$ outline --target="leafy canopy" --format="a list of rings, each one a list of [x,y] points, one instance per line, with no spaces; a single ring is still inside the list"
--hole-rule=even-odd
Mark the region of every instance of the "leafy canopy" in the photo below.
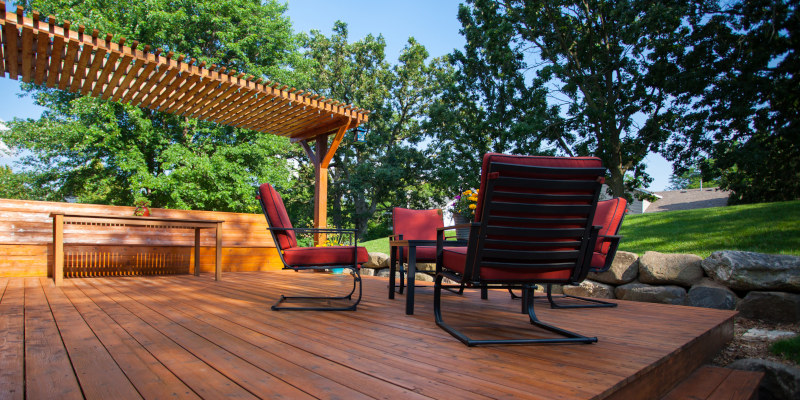
[[[285,160],[290,144],[284,138],[187,119],[158,112],[39,87],[26,86],[36,102],[47,109],[39,120],[13,121],[1,139],[13,147],[30,150],[33,155],[24,159],[23,165],[39,172],[35,178],[37,185],[49,189],[47,199],[60,201],[71,195],[81,202],[129,205],[139,198],[147,198],[154,207],[235,211],[257,211],[257,205],[253,200],[252,186],[259,181],[288,182],[290,169]],[[146,44],[246,73],[291,82],[302,78],[289,66],[298,61],[297,42],[283,6],[276,1],[240,0],[224,1],[201,0],[132,2],[117,0],[75,2],[55,0],[35,0],[21,3],[27,8],[54,15],[58,21],[70,20],[75,27],[81,24]]]

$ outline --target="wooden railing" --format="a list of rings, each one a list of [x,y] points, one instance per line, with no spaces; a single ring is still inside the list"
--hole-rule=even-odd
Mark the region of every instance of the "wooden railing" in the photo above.
[[[153,274],[194,272],[194,234],[191,230],[151,229],[146,230],[126,227],[102,229],[69,225],[65,232],[65,271],[68,276],[104,276],[149,273]],[[113,206],[0,199],[0,276],[51,276],[54,267],[53,224],[52,213],[132,216],[135,207]],[[155,217],[223,221],[222,271],[243,271],[276,270],[282,267],[263,215],[221,212],[151,209],[151,215]],[[203,232],[201,236],[200,257],[200,272],[213,272],[216,254],[214,232]]]

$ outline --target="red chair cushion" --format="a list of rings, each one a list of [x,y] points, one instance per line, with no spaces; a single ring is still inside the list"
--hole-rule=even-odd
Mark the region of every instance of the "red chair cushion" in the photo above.
[[[285,250],[283,254],[286,264],[290,266],[303,266],[352,265],[354,255],[353,246],[332,246],[328,247],[297,247]],[[358,265],[368,262],[369,257],[367,248],[358,246]]]
[[[264,183],[259,187],[259,192],[272,228],[293,228],[285,208],[284,203],[281,197],[269,183]],[[281,250],[286,250],[297,246],[296,236],[294,231],[284,231],[278,230],[274,232],[279,243],[277,243]]]
[[[404,240],[436,240],[436,229],[444,226],[443,221],[442,209],[417,210],[395,207],[393,210],[393,232],[395,236],[402,235]]]
[[[626,210],[627,204],[627,200],[623,198],[615,198],[613,199],[598,202],[596,212],[593,221],[593,225],[603,226],[599,231],[599,235],[617,235]],[[604,241],[601,236],[597,242],[594,251],[599,252],[605,255],[609,252],[610,244],[608,241]]]
[[[597,252],[593,252],[592,256],[591,261],[590,267],[593,272],[597,272],[599,270],[603,269],[605,265],[607,254]]]
[[[499,280],[506,281],[536,281],[540,282],[568,280],[571,275],[572,269],[566,269],[547,271],[527,271],[516,269],[508,269],[481,267],[481,279],[489,281]],[[465,270],[466,266],[467,247],[445,247],[443,250],[443,267],[463,274]]]
[[[522,165],[546,167],[585,168],[591,168],[602,167],[602,161],[596,157],[561,157],[539,156],[530,156],[510,155],[495,153],[488,153],[484,155],[483,160],[478,200],[475,212],[475,221],[480,223],[487,182],[487,176],[489,169],[489,163],[495,162]]]
[[[436,258],[436,246],[416,246],[416,262],[435,262]],[[409,251],[408,247],[403,247],[404,260],[408,260]]]

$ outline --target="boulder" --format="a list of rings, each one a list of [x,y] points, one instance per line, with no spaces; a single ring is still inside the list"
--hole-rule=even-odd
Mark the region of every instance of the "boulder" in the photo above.
[[[630,283],[616,287],[615,292],[616,299],[646,302],[670,304],[683,305],[686,301],[687,293],[685,289],[679,286],[670,285],[662,286],[652,286],[635,281]]]
[[[586,297],[610,299],[614,299],[614,287],[610,285],[592,281],[587,279],[583,281],[577,286],[567,285],[563,286],[563,293],[569,295],[582,297]]]
[[[614,285],[619,285],[629,283],[633,281],[637,278],[639,271],[639,258],[637,254],[623,251],[617,251],[611,266],[607,271],[600,273],[589,273],[588,278],[594,281]]]
[[[388,278],[390,275],[390,269],[388,268],[383,268],[376,271],[375,276],[380,277]],[[399,284],[400,275],[399,271],[396,271],[395,274],[396,284]]]
[[[771,361],[759,359],[740,359],[729,364],[726,368],[749,371],[764,372],[764,376],[759,387],[758,398],[761,400],[792,400],[800,398],[800,368],[792,367],[779,363]]]
[[[751,291],[739,302],[736,308],[743,317],[753,319],[783,323],[795,323],[800,322],[800,295],[782,292],[765,292]]]
[[[420,272],[415,273],[415,280],[417,281],[434,282],[434,277],[428,274]]]
[[[698,256],[691,254],[670,254],[648,251],[639,260],[639,281],[643,283],[659,285],[677,285],[689,288],[703,277],[703,270],[701,265],[702,259]]]
[[[434,263],[418,263],[417,262],[416,267],[418,271],[435,271],[436,269],[436,264]]]
[[[360,272],[362,276],[375,276],[377,271],[379,270],[372,268],[361,267],[361,272]]]
[[[703,278],[692,286],[688,292],[688,305],[692,306],[727,310],[731,310],[735,309],[737,303],[740,299],[735,293],[728,288],[708,278]]]
[[[389,255],[384,253],[376,252],[369,253],[369,258],[367,262],[363,264],[363,267],[370,268],[384,268],[389,267]]]
[[[770,291],[780,291],[800,293],[800,257],[788,255],[778,255],[739,251],[719,251],[713,253],[707,258],[702,261],[702,267],[708,276],[715,280],[732,289],[747,291],[753,290]]]

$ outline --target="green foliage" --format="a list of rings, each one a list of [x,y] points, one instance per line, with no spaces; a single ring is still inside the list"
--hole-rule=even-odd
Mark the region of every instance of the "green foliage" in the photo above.
[[[7,166],[0,166],[0,198],[28,200],[46,200],[46,188],[38,186],[33,182],[33,174],[27,172],[17,173],[13,172],[11,168]]]
[[[623,238],[620,244],[620,250],[641,254],[647,251],[656,251],[666,253],[690,253],[705,258],[715,251],[726,250],[737,250],[776,254],[800,255],[800,201],[783,202],[721,207],[693,210],[627,215],[624,220],[620,232]]]
[[[23,165],[38,172],[34,179],[37,185],[53,188],[47,199],[60,200],[70,195],[85,203],[128,205],[141,198],[149,199],[154,207],[251,212],[258,212],[252,187],[259,182],[288,185],[291,168],[286,159],[298,155],[285,138],[208,123],[40,87],[27,86],[36,102],[47,109],[40,120],[11,121],[9,130],[0,135],[11,147],[28,150],[33,154],[23,160]],[[58,21],[69,20],[76,26],[80,24],[103,31],[117,33],[128,39],[194,57],[201,61],[258,76],[288,81],[301,80],[303,76],[288,67],[298,60],[297,44],[283,6],[275,1],[240,0],[224,1],[213,0],[128,2],[119,0],[76,2],[56,0],[36,0],[23,3],[26,7],[54,15]]]
[[[432,160],[418,145],[421,139],[420,121],[425,117],[430,102],[436,97],[435,74],[439,68],[437,60],[427,62],[428,52],[411,37],[395,65],[386,62],[384,38],[370,35],[354,42],[349,42],[346,24],[337,21],[329,38],[318,31],[312,31],[305,40],[309,88],[318,93],[370,110],[366,143],[355,144],[351,133],[346,136],[332,160],[329,171],[329,214],[334,226],[348,226],[353,223],[362,238],[367,233],[368,221],[376,215],[381,216],[393,206],[426,207],[437,200],[437,195],[430,188],[430,183],[437,178],[430,174]],[[313,177],[306,175],[306,179],[313,181]]]
[[[791,338],[779,340],[770,345],[770,352],[776,355],[779,355],[800,365],[800,335]]]
[[[455,85],[463,91],[450,120],[444,119],[443,126],[459,118],[474,129],[455,142],[474,147],[467,150],[479,155],[488,150],[533,154],[547,151],[600,157],[611,173],[607,182],[614,196],[624,195],[624,175],[630,171],[635,177],[632,183],[640,186],[651,180],[644,172],[643,160],[648,152],[660,150],[669,140],[675,115],[662,84],[675,71],[674,56],[684,50],[684,38],[689,34],[684,21],[698,17],[708,2],[699,3],[679,1],[656,2],[622,1],[609,2],[559,1],[534,2],[510,0],[500,2],[489,0],[472,0],[458,12],[468,42],[464,53],[456,52],[455,60],[460,63],[459,77]],[[468,160],[468,168],[478,170],[475,160]]]
[[[680,174],[672,174],[669,179],[670,183],[669,190],[688,189],[697,189],[703,187],[718,187],[720,184],[719,179],[709,179],[705,177],[701,171],[694,167],[691,167]]]
[[[740,0],[724,4],[719,12],[699,21],[694,21],[691,51],[675,60],[682,70],[670,83],[669,89],[688,110],[681,122],[683,135],[671,145],[669,158],[685,168],[707,157],[713,157],[721,174],[720,187],[732,190],[731,203],[740,203],[800,199],[800,78],[797,72],[800,67],[800,20],[796,1],[782,0]]]

